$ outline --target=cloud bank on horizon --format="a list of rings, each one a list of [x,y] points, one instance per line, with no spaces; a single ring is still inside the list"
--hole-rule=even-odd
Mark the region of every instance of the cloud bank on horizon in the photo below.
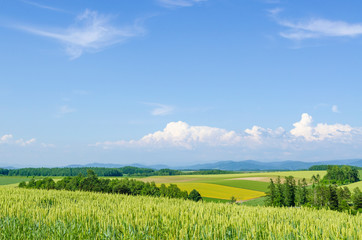
[[[326,142],[332,143],[347,144],[354,142],[362,137],[362,129],[352,127],[347,124],[332,124],[320,123],[313,125],[312,116],[306,113],[303,113],[300,120],[292,125],[295,127],[288,131],[281,127],[274,130],[272,129],[255,126],[242,132],[230,131],[224,129],[206,126],[192,126],[182,121],[168,123],[164,129],[146,135],[140,139],[127,141],[126,140],[98,142],[92,145],[105,148],[124,147],[151,148],[169,148],[176,147],[191,150],[200,146],[219,147],[229,147],[260,148],[267,147],[288,149],[289,148],[294,148],[304,143],[315,143],[320,144]]]
[[[30,140],[25,140],[22,138],[18,139],[14,139],[13,135],[11,134],[6,134],[0,137],[0,145],[5,144],[12,145],[25,146],[30,145],[36,142],[36,139],[34,138],[28,139]]]

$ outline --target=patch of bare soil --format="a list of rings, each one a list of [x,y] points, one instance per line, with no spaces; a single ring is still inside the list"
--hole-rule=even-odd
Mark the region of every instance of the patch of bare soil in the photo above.
[[[246,177],[244,178],[239,178],[227,179],[230,180],[243,180],[258,181],[265,182],[269,182],[271,177]],[[274,180],[277,178],[271,178]]]

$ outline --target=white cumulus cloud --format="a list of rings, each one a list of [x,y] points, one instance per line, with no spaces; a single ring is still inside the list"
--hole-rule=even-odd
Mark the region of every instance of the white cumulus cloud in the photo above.
[[[33,138],[28,140],[25,140],[21,138],[21,139],[15,141],[15,143],[21,146],[26,146],[31,144],[37,141],[35,140],[37,139]]]
[[[0,143],[7,143],[14,137],[10,134],[5,134],[7,135],[3,135],[0,139]]]
[[[176,122],[172,122],[168,123],[166,127],[161,131],[154,132],[147,135],[138,140],[125,141],[109,142],[103,142],[97,143],[94,145],[106,147],[117,146],[142,146],[163,147],[168,146],[181,147],[191,149],[195,146],[199,144],[204,144],[212,146],[226,145],[235,144],[241,141],[241,137],[233,131],[228,131],[224,129],[217,128],[205,126],[191,126],[184,122],[180,121]]]
[[[335,124],[329,125],[324,123],[320,123],[313,127],[312,121],[313,122],[312,118],[308,113],[303,113],[300,121],[293,124],[294,128],[290,132],[293,136],[298,137],[303,137],[307,141],[320,141],[328,139],[337,140],[343,141],[350,137],[357,132],[360,133],[360,129],[355,129],[348,125],[340,124]]]
[[[26,146],[32,144],[36,142],[36,139],[34,138],[28,139],[30,140],[25,140],[22,138],[18,139],[14,139],[13,135],[11,134],[7,134],[0,137],[0,144],[8,144],[13,145]]]

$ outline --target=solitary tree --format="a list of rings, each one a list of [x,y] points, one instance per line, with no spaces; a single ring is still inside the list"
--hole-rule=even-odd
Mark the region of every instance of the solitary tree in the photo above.
[[[268,187],[269,190],[267,198],[268,198],[267,203],[268,205],[273,206],[275,205],[276,192],[276,188],[272,178],[270,178],[270,183]]]
[[[188,196],[189,201],[190,200],[194,200],[193,201],[197,202],[201,200],[202,200],[202,198],[200,194],[197,190],[193,189]]]
[[[232,196],[229,201],[229,203],[234,204],[235,203],[237,199],[233,196]]]

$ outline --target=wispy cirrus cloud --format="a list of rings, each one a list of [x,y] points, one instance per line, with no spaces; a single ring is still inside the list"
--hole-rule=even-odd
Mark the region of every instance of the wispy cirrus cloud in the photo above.
[[[55,117],[60,118],[58,117],[63,117],[65,115],[76,112],[77,111],[76,109],[71,107],[67,105],[63,105],[59,107],[55,116]]]
[[[282,18],[278,15],[284,10],[280,8],[268,9],[268,12],[274,21],[275,21],[281,26],[287,29],[279,33],[281,37],[294,40],[314,39],[318,38],[333,37],[356,37],[362,35],[362,23],[350,23],[343,21],[339,21],[320,18],[311,18],[300,20],[293,20]]]
[[[14,28],[37,35],[56,40],[62,44],[65,48],[66,53],[70,56],[71,59],[76,59],[86,52],[97,52],[107,47],[124,42],[130,38],[142,35],[146,32],[141,25],[140,21],[136,21],[132,24],[121,27],[115,25],[110,22],[114,18],[109,15],[104,15],[100,14],[96,11],[87,10],[76,17],[74,24],[65,28],[55,29],[48,29],[26,25],[18,25]]]
[[[154,108],[151,110],[151,114],[155,116],[162,116],[171,114],[174,110],[174,107],[169,105],[162,104],[156,103],[151,103],[147,102],[143,104],[145,104],[150,106]]]
[[[340,113],[339,109],[337,105],[333,105],[331,109],[332,111],[332,112],[336,113]]]
[[[157,0],[157,1],[161,6],[168,7],[189,7],[201,2],[208,1],[206,0]]]
[[[22,0],[23,3],[34,6],[38,8],[44,9],[52,11],[65,13],[69,13],[68,11],[58,8],[46,5],[41,4],[36,2],[30,1]]]
[[[280,35],[285,38],[297,40],[301,40],[311,38],[334,37],[354,37],[358,36],[362,34],[362,23],[349,23],[342,21],[336,21],[318,18],[311,19],[302,21],[295,21],[297,22],[283,20],[277,22],[281,25],[288,28],[288,30],[281,32]]]

